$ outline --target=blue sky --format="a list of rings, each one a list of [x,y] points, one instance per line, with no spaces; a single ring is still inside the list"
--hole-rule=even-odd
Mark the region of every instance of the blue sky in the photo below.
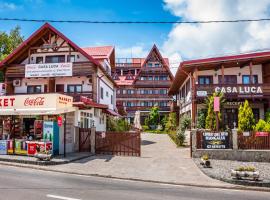
[[[0,0],[0,17],[17,18],[55,19],[68,20],[93,20],[116,21],[126,21],[130,20],[134,21],[153,20],[169,20],[171,21],[179,19],[172,15],[169,11],[165,10],[163,1],[159,0],[72,0],[60,0],[56,1],[50,0]],[[110,45],[114,45],[119,48],[128,49],[133,46],[142,46],[148,51],[155,42],[160,47],[166,39],[168,34],[173,25],[119,24],[79,24],[57,23],[51,23],[59,30],[80,46]],[[42,23],[22,22],[16,22],[10,21],[6,22],[0,21],[0,31],[8,31],[17,25],[21,27],[22,34],[27,38],[34,31],[42,25]]]

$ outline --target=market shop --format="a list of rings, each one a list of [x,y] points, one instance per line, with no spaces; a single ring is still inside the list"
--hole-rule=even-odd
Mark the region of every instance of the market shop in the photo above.
[[[68,151],[72,151],[74,130],[74,123],[76,107],[73,107],[73,97],[68,96],[55,93],[53,94],[38,94],[26,95],[0,96],[0,154],[7,154],[26,155],[33,156],[37,151],[49,151],[54,155],[62,154]]]

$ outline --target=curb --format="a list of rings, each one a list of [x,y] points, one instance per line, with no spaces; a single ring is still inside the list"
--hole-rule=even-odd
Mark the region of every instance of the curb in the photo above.
[[[270,192],[270,188],[260,187],[254,187],[239,185],[218,186],[205,185],[199,184],[175,182],[158,181],[152,180],[133,178],[126,178],[114,176],[97,174],[89,174],[74,172],[65,171],[57,170],[53,169],[43,168],[36,166],[31,165],[31,166],[23,164],[19,164],[11,163],[0,161],[0,165],[10,166],[17,167],[26,168],[45,171],[61,173],[66,174],[78,175],[91,177],[108,178],[118,180],[124,180],[149,183],[161,184],[165,184],[177,186],[185,186],[194,187],[205,188],[220,189],[224,189],[231,190],[229,189],[238,190],[258,191],[263,192]]]
[[[5,158],[0,157],[0,162],[10,163],[27,164],[41,166],[47,166],[58,165],[65,164],[76,161],[90,157],[94,155],[95,154],[91,154],[83,156],[68,160],[52,161],[38,161],[30,160],[20,160]]]

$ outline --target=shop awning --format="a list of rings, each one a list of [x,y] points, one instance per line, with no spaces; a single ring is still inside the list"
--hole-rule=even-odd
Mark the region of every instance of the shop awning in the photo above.
[[[55,93],[56,94],[36,94],[22,95],[4,96],[0,96],[0,116],[3,115],[56,115],[64,113],[72,112],[76,110],[76,108],[72,106],[73,99],[72,97]]]
[[[90,99],[86,97],[82,96],[80,98],[80,102],[73,102],[73,105],[78,107],[81,108],[94,108],[107,109],[108,107],[108,105],[102,104],[97,103]]]
[[[114,116],[119,116],[120,118],[121,115],[113,110],[109,109],[107,109],[103,111],[104,113]]]

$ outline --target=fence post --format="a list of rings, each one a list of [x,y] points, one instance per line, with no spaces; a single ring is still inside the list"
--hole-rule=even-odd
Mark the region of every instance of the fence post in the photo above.
[[[191,136],[190,141],[191,139],[190,143],[191,141],[190,148],[190,155],[192,158],[193,152],[197,151],[196,150],[196,147],[197,143],[196,145],[197,141],[196,143],[197,139],[197,130],[196,129],[192,129],[190,133],[191,134],[190,138]]]
[[[232,139],[233,149],[236,150],[238,149],[238,138],[237,129],[232,129]]]
[[[94,127],[92,127],[91,130],[90,143],[91,141],[91,153],[95,154],[95,142],[96,132],[96,128]]]

